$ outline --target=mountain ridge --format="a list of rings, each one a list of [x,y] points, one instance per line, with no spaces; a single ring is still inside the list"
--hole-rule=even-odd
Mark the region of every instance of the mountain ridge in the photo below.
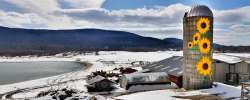
[[[68,30],[56,30],[34,29],[26,29],[16,28],[0,27],[0,55],[6,53],[10,53],[37,52],[35,53],[44,52],[42,53],[51,52],[55,52],[78,51],[88,51],[111,50],[116,50],[139,51],[150,51],[163,50],[167,50],[171,48],[175,48],[174,46],[163,41],[162,40],[150,37],[144,37],[133,33],[121,31],[106,30],[98,29],[80,29],[72,30],[74,29]]]
[[[7,55],[5,56],[14,55],[20,55],[39,54],[43,55],[48,53],[48,55],[58,53],[72,51],[101,51],[99,50],[108,51],[117,51],[121,50],[126,51],[148,51],[171,50],[182,50],[183,41],[181,39],[173,38],[159,39],[151,37],[144,37],[130,32],[109,30],[97,29],[73,29],[57,30],[35,29],[10,28],[0,26],[0,55]],[[214,50],[222,52],[250,52],[250,46],[227,46],[221,45],[214,43]]]

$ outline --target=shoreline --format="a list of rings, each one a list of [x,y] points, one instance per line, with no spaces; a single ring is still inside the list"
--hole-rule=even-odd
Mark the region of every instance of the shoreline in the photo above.
[[[38,88],[42,88],[49,87],[48,83],[47,82],[48,80],[52,80],[57,78],[60,77],[64,77],[70,75],[72,75],[78,73],[82,73],[87,70],[90,69],[93,64],[89,62],[85,61],[68,61],[66,62],[71,62],[78,63],[82,65],[82,69],[76,70],[78,71],[73,71],[69,72],[56,75],[52,76],[46,77],[30,80],[14,83],[0,85],[0,88],[4,89],[4,90],[0,92],[0,98],[1,100],[3,96],[10,95],[10,94],[13,95],[13,94],[10,93],[15,93],[15,92],[20,90],[31,89],[31,91],[33,87],[34,89]],[[56,84],[62,84],[73,81],[84,80],[84,78],[75,78],[71,79],[67,79],[60,82]],[[19,87],[19,86],[23,84],[28,84],[26,83],[31,84],[32,84],[31,86]],[[13,89],[11,89],[9,90],[8,87]],[[63,62],[65,61],[60,61]],[[34,84],[35,83],[37,84]],[[20,88],[17,88],[18,87]]]
[[[43,77],[29,80],[12,83],[6,84],[0,84],[0,87],[3,86],[15,84],[26,82],[39,80],[48,79],[61,76],[66,75],[72,73],[78,72],[80,71],[84,71],[90,69],[93,64],[86,61],[25,61],[21,62],[0,62],[1,63],[25,63],[40,62],[69,62],[82,64],[80,65],[83,67],[78,70],[73,70],[69,72],[59,74],[46,77]]]
[[[84,70],[86,70],[90,69],[93,65],[93,64],[87,61],[76,61],[76,62],[81,64],[82,65],[83,65]]]

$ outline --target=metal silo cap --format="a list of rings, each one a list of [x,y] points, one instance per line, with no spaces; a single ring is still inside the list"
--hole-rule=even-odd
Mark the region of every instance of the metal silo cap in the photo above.
[[[208,16],[213,17],[213,13],[212,12],[207,6],[203,5],[198,5],[193,7],[192,7],[190,11],[188,13],[187,11],[186,17],[199,16]]]

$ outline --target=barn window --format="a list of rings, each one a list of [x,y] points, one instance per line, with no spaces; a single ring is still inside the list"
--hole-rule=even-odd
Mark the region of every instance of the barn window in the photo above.
[[[139,77],[135,77],[131,80],[134,82],[144,82],[145,80],[145,78],[143,77],[137,76]]]
[[[160,81],[164,81],[165,80],[165,76],[160,76],[155,80]]]

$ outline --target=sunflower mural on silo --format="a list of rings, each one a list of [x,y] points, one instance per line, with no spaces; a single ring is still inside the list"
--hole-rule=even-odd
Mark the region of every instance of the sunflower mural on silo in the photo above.
[[[211,69],[212,62],[209,57],[202,57],[198,63],[197,62],[196,69],[199,73],[200,74],[206,76],[210,75],[211,74],[212,68]]]
[[[198,31],[199,34],[200,32],[200,37],[201,37],[199,41],[197,43],[199,50],[202,55],[200,59],[200,61],[199,59],[196,65],[196,69],[198,73],[204,76],[211,76],[212,72],[212,62],[211,58],[206,55],[209,54],[210,54],[212,50],[211,42],[208,38],[207,36],[210,34],[207,35],[208,32],[210,28],[210,20],[207,18],[202,17],[200,18],[199,18],[196,24],[196,27]]]
[[[188,47],[190,50],[193,46],[194,45],[193,42],[188,42]]]
[[[201,36],[200,37],[200,33],[196,32],[193,36],[193,41],[195,45],[198,44],[199,41]]]
[[[203,38],[203,40],[202,38],[198,44],[200,52],[205,54],[209,53],[211,49],[211,45],[210,41],[206,38]]]
[[[210,26],[210,20],[208,18],[204,18],[203,17],[199,18],[199,19],[196,25],[198,31],[202,34],[204,34],[209,30]]]
[[[192,39],[192,40],[188,42],[187,47],[190,49],[197,50],[199,51],[201,55],[199,59],[196,63],[196,71],[201,75],[206,76],[210,76],[211,78],[212,70],[212,61],[210,56],[207,55],[211,54],[212,49],[212,45],[210,40],[209,39],[209,30],[211,26],[210,25],[210,20],[208,18],[204,17],[198,17],[196,23],[196,29],[197,31],[193,34]]]

